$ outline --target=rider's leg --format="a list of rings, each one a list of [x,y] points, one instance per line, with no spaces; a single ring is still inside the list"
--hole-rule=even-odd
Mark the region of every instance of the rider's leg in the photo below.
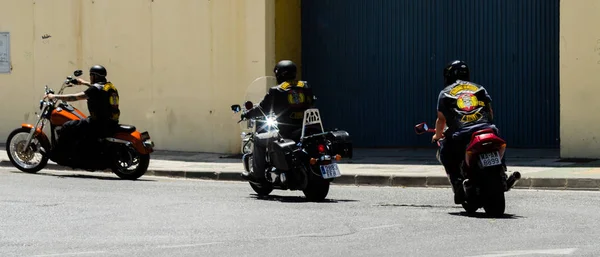
[[[72,120],[63,124],[60,130],[58,139],[57,144],[53,146],[52,153],[53,156],[69,157],[76,140],[79,138],[80,131],[82,120]]]
[[[440,151],[440,158],[452,187],[454,194],[454,202],[457,204],[464,202],[464,190],[462,185],[463,179],[460,170],[465,151],[460,142],[453,139],[448,138],[442,141],[441,140]]]

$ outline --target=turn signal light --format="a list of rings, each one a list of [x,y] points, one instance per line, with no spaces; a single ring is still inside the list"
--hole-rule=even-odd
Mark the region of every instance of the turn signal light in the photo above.
[[[500,157],[501,159],[505,156],[504,155],[506,148],[506,143],[505,143],[501,145],[499,151]]]
[[[342,155],[336,154],[335,156],[335,160],[338,161],[340,161],[342,157],[340,156]]]
[[[310,159],[310,164],[313,165],[315,165],[317,161],[317,159],[313,158]]]
[[[468,166],[470,166],[470,162],[473,152],[471,151],[466,151],[465,158],[465,164]]]

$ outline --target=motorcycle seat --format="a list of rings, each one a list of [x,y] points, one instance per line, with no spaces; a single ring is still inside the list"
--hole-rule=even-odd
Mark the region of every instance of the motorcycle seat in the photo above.
[[[121,132],[130,133],[136,131],[136,127],[132,125],[128,125],[120,124],[119,125],[117,128],[117,132]]]

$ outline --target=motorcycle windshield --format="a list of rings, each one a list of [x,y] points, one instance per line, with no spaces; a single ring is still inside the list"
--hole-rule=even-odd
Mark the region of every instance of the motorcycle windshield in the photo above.
[[[243,110],[247,110],[246,105],[247,102],[251,102],[253,106],[257,106],[263,99],[268,91],[268,89],[272,87],[277,86],[277,82],[275,76],[263,76],[255,79],[247,86],[244,94],[244,98],[240,103]],[[253,128],[256,124],[250,121],[240,123],[243,132],[251,132]],[[264,120],[265,116],[254,118],[260,120]],[[269,113],[265,113],[266,116]]]
[[[277,82],[275,76],[263,76],[255,79],[247,86],[242,104],[244,104],[248,101],[252,102],[254,105],[258,105],[262,100],[268,91],[268,89],[272,87],[277,86]]]

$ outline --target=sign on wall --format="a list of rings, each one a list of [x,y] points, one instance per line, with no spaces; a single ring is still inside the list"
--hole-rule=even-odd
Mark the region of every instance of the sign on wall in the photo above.
[[[0,73],[10,73],[11,69],[10,64],[10,36],[9,32],[0,32]]]

